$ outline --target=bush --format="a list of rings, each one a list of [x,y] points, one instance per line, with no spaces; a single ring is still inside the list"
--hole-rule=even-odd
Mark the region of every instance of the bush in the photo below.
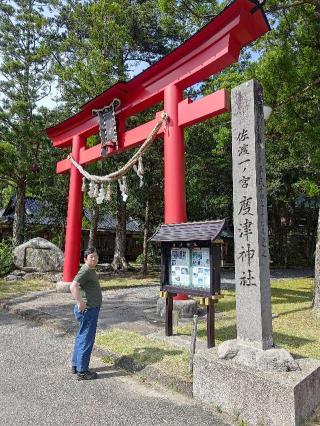
[[[5,275],[11,271],[13,266],[13,253],[11,243],[7,241],[4,241],[0,242],[0,276],[4,276]]]
[[[159,265],[161,261],[161,251],[160,247],[154,246],[150,244],[148,246],[148,264],[151,265]],[[143,264],[143,254],[141,254],[137,257],[136,262],[139,263]]]

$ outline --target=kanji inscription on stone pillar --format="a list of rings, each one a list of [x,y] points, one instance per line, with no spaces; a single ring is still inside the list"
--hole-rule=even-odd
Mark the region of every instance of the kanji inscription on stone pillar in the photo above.
[[[233,89],[231,96],[232,120],[233,189],[234,217],[235,263],[237,326],[237,340],[239,344],[262,349],[267,349],[273,346],[270,281],[267,209],[265,157],[263,104],[262,99],[262,90],[257,81],[251,80]]]

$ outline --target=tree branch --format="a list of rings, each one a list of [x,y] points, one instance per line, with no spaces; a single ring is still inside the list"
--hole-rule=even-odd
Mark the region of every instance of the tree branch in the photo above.
[[[8,185],[13,186],[13,187],[16,186],[16,182],[12,179],[8,177],[2,176],[0,176],[0,182],[5,182],[7,186]]]
[[[286,10],[290,8],[297,7],[303,5],[307,5],[307,4],[315,6],[316,10],[315,14],[316,14],[317,17],[320,17],[320,1],[318,0],[302,0],[300,1],[296,1],[290,4],[282,5],[276,5],[265,9],[266,14],[267,13],[271,13],[279,11]]]
[[[183,5],[186,9],[187,10],[195,17],[200,20],[204,19],[203,18],[203,17],[196,13],[192,7],[190,6],[190,2],[188,1],[189,2],[182,1],[182,7]]]
[[[320,77],[317,77],[313,82],[309,84],[305,87],[303,89],[299,89],[294,93],[289,96],[285,99],[280,102],[274,106],[274,110],[275,109],[281,106],[291,100],[296,98],[296,97],[300,96],[314,86],[318,84],[320,84]]]
[[[295,7],[309,3],[309,1],[307,0],[303,0],[301,1],[297,1],[293,3],[284,5],[275,5],[270,7],[265,10],[266,13],[279,11],[284,10],[286,10],[290,8]]]

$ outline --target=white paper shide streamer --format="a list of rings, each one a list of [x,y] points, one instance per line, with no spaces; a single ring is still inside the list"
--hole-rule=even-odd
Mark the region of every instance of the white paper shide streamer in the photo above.
[[[143,144],[139,149],[125,165],[117,171],[104,176],[100,176],[92,175],[83,169],[83,168],[79,163],[75,161],[71,155],[67,157],[71,162],[83,176],[82,181],[82,191],[86,192],[86,180],[89,180],[89,185],[88,196],[91,198],[95,198],[97,204],[101,204],[105,201],[111,201],[111,182],[117,181],[120,189],[123,201],[126,202],[128,195],[128,188],[125,174],[130,170],[133,169],[139,178],[140,182],[139,186],[142,187],[144,182],[143,183],[144,170],[142,156],[146,150],[152,143],[162,125],[166,128],[167,119],[168,117],[166,113],[162,113],[161,121],[160,119]],[[107,189],[103,186],[107,182]]]

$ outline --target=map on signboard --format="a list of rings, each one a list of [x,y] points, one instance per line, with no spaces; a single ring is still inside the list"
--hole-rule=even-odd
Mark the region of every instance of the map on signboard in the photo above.
[[[193,248],[191,254],[192,281],[192,286],[196,288],[201,288],[210,289],[210,252],[209,248]]]
[[[190,285],[190,253],[188,248],[173,248],[171,251],[171,285],[178,286],[186,287]]]

